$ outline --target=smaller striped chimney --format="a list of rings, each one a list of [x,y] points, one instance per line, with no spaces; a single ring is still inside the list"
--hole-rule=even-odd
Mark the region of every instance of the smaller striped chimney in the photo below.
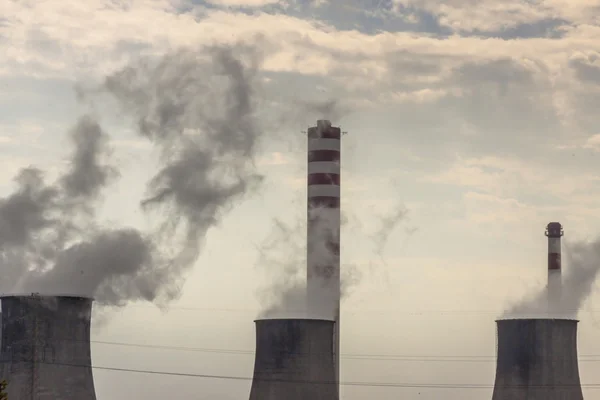
[[[557,306],[560,301],[562,281],[561,272],[561,238],[564,234],[562,226],[559,222],[550,222],[547,226],[545,234],[548,238],[548,299],[550,312],[555,311]]]
[[[559,222],[550,222],[547,226],[545,234],[548,238],[548,271],[561,271],[561,238],[564,234],[562,226]]]

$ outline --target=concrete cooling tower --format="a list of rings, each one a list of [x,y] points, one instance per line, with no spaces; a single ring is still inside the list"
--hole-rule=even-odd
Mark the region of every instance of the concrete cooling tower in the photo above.
[[[90,330],[92,299],[72,296],[42,296],[35,294],[20,296],[1,296],[2,308],[2,339],[0,353],[0,380],[4,379],[8,382],[7,393],[10,400],[96,400],[91,363]]]
[[[564,319],[512,319],[497,321],[497,363],[495,383],[492,400],[582,400],[583,396],[579,378],[577,351],[577,321]]]
[[[339,400],[334,361],[334,321],[311,319],[266,319],[256,321],[256,350],[253,380],[249,400]]]

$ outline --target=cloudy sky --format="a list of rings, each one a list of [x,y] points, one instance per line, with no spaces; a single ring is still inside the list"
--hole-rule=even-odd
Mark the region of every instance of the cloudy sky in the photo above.
[[[78,100],[75,88],[100,83],[105,76],[141,59],[154,59],[182,48],[192,52],[212,44],[251,43],[264,55],[260,78],[265,114],[278,121],[277,108],[301,110],[279,119],[279,133],[263,144],[255,163],[266,178],[261,190],[237,205],[208,235],[201,257],[187,277],[180,298],[163,310],[150,303],[133,303],[121,309],[99,314],[93,339],[94,365],[102,367],[229,377],[251,377],[253,365],[254,319],[272,296],[272,283],[286,278],[281,269],[297,258],[304,231],[295,227],[305,214],[305,143],[301,132],[322,116],[316,103],[337,100],[330,116],[344,130],[342,203],[347,222],[343,229],[342,260],[348,291],[342,310],[342,375],[344,400],[379,398],[460,399],[490,397],[494,378],[495,318],[511,304],[544,285],[546,256],[545,224],[556,219],[564,224],[567,240],[591,240],[600,230],[600,179],[600,115],[600,3],[593,0],[215,0],[91,0],[0,1],[0,192],[8,194],[17,169],[35,164],[52,174],[63,169],[65,134],[80,114],[93,111],[112,138],[113,156],[122,172],[102,208],[103,224],[142,226],[146,221],[137,208],[156,155],[149,146],[132,133],[135,127],[126,119]],[[250,380],[163,375],[96,369],[98,399],[162,399],[176,392],[180,398],[224,400],[248,398]],[[600,349],[598,342],[600,300],[593,295],[580,313],[579,349],[583,384],[598,384]],[[280,242],[275,256],[261,257],[259,248],[272,238],[276,219],[292,227],[293,240]],[[409,212],[382,241],[382,229],[404,207]],[[597,397],[594,388],[583,388],[587,399]]]

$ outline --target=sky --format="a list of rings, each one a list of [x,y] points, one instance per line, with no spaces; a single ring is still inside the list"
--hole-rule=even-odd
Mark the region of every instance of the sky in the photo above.
[[[568,254],[569,242],[594,239],[600,231],[600,181],[597,174],[600,164],[600,44],[599,3],[589,0],[508,1],[348,0],[75,1],[71,0],[23,1],[4,0],[0,6],[0,192],[8,196],[18,169],[34,164],[55,177],[65,168],[67,133],[82,114],[93,113],[111,138],[111,156],[122,174],[108,189],[99,211],[102,225],[145,227],[147,221],[138,204],[156,167],[157,150],[135,134],[135,122],[105,102],[82,101],[81,87],[93,87],[117,71],[145,60],[156,60],[183,51],[201,55],[205,46],[247,43],[259,47],[262,61],[258,74],[263,117],[271,122],[253,162],[264,177],[261,187],[242,199],[208,230],[197,262],[183,273],[179,296],[163,304],[135,300],[120,308],[99,310],[95,315],[92,350],[98,399],[161,399],[175,392],[182,398],[223,400],[248,398],[250,381],[214,377],[252,377],[255,319],[272,299],[276,283],[285,281],[290,260],[300,271],[305,209],[305,130],[321,117],[319,103],[334,101],[330,119],[343,130],[342,207],[346,222],[342,231],[342,265],[347,294],[342,302],[341,381],[363,385],[342,385],[342,400],[381,398],[457,399],[490,397],[494,380],[495,320],[510,306],[545,285],[547,242],[543,232],[548,221],[561,221],[565,230],[563,252]],[[586,399],[600,398],[597,392],[599,361],[600,298],[593,292],[579,313],[580,371]],[[158,375],[101,369],[105,367],[201,376]],[[276,230],[278,220],[291,227],[292,235],[282,241]],[[391,230],[382,230],[400,209],[408,212]],[[275,234],[277,247],[266,257],[260,252]]]

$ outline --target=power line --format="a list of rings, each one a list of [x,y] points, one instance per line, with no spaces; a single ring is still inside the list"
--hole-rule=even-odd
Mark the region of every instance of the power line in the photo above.
[[[149,370],[101,366],[95,366],[55,362],[37,361],[35,363],[44,364],[83,368],[88,368],[99,370],[167,376],[188,377],[210,379],[220,379],[225,380],[248,381],[259,380],[273,382],[286,382],[300,384],[336,384],[336,382],[315,380],[299,380],[272,378],[259,378],[236,376],[178,372]],[[407,388],[448,389],[491,389],[495,386],[488,384],[450,383],[422,383],[378,382],[341,381],[338,385],[345,386],[378,387]],[[591,383],[593,384],[561,385],[527,385],[528,388],[555,387],[567,387],[576,386],[591,389],[600,389],[600,383]],[[520,387],[524,385],[510,385],[513,387]]]
[[[423,383],[376,382],[342,381],[338,385],[345,386],[382,387],[409,388],[449,389],[491,389],[494,385],[484,384],[461,384]],[[256,378],[225,375],[217,375],[160,371],[98,366],[91,366],[94,369],[121,372],[125,372],[157,375],[201,378],[246,381],[251,381]],[[331,384],[334,382],[299,380],[271,379],[262,379],[268,381],[319,384]],[[576,385],[584,388],[595,389],[600,389],[600,383],[598,384],[586,384]],[[566,387],[572,385],[530,385],[527,387],[542,387],[546,386],[561,387]],[[69,364],[58,364],[65,365],[69,366]]]
[[[215,379],[243,381],[250,381],[257,380],[279,382],[285,382],[301,384],[335,384],[335,382],[314,380],[272,379],[274,378],[260,379],[249,377],[192,373],[149,370],[101,366],[94,366],[55,362],[35,361],[40,364],[45,364],[84,368],[91,368],[97,370],[155,375]],[[448,389],[492,389],[493,385],[488,384],[450,383],[446,384],[442,383],[375,382],[347,381],[341,381],[338,385],[345,386],[378,387],[407,388]],[[577,386],[590,389],[600,389],[600,383],[595,383],[591,384],[571,385],[528,385],[529,388],[544,387],[564,387]],[[511,385],[518,388],[521,385]]]
[[[341,357],[346,359],[369,360],[412,361],[429,361],[452,362],[458,362],[462,361],[469,362],[486,362],[495,361],[495,357],[481,356],[418,356],[404,355],[346,354],[341,353]],[[256,352],[249,350],[221,349],[188,347],[173,346],[140,344],[100,341],[90,341],[93,343],[129,347],[148,348],[166,350],[171,350],[197,352],[224,354],[246,355],[253,356]]]
[[[440,355],[394,355],[342,353],[341,357],[347,359],[365,360],[400,361],[433,362],[496,362],[496,356],[474,355],[450,355],[446,356]],[[255,351],[250,350],[206,348],[177,346],[157,345],[106,341],[91,341],[91,343],[129,347],[148,348],[166,350],[172,350],[224,354],[249,355],[254,355]],[[589,355],[581,355],[578,357],[580,362],[600,362],[600,354],[596,355],[591,354]]]

